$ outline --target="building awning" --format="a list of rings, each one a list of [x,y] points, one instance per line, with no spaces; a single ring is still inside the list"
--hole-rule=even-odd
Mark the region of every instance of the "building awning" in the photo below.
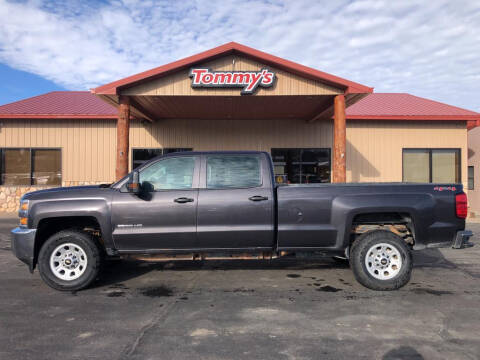
[[[333,115],[333,98],[337,95],[345,95],[347,107],[373,91],[373,88],[314,69],[234,42],[230,42],[215,48],[90,90],[108,103],[118,106],[121,96],[128,96],[132,116],[152,121],[173,118],[208,119],[242,119],[246,120],[263,119],[296,119],[314,121],[321,118],[328,119]],[[231,81],[227,84],[196,86],[193,80],[194,74],[199,71],[206,71],[212,76],[249,76],[254,73],[258,74],[265,71],[271,74],[276,81],[267,86],[254,86],[257,90],[248,94],[238,88],[240,82]]]

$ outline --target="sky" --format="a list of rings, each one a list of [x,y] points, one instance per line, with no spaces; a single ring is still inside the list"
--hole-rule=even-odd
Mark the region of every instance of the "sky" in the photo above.
[[[66,1],[0,1],[0,105],[53,90],[86,90],[233,41],[375,88],[375,92],[405,92],[480,112],[480,0],[434,0],[427,1],[395,0],[327,0],[323,1],[307,0],[215,0],[143,1],[125,0],[103,1],[70,0]]]

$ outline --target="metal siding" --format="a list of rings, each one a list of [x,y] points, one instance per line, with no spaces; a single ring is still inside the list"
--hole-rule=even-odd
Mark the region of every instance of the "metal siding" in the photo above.
[[[130,132],[131,140],[130,144],[131,148],[149,147],[153,148],[174,147],[188,147],[198,151],[217,150],[260,150],[269,152],[272,147],[325,147],[330,148],[332,144],[332,124],[327,121],[319,121],[309,124],[301,120],[207,120],[176,119],[172,120],[162,120],[152,124],[132,120]]]
[[[327,121],[319,121],[309,124],[301,120],[188,120],[177,119],[173,120],[163,120],[153,123],[132,121],[130,132],[130,148],[190,147],[196,150],[260,150],[269,151],[274,147],[332,147],[332,123]],[[353,121],[347,121],[347,181],[361,182],[402,181],[402,149],[407,147],[428,148],[461,148],[462,180],[467,189],[467,131],[465,122],[427,121]],[[0,147],[62,147],[62,179],[66,182],[108,182],[114,180],[115,168],[116,122],[111,120],[3,120],[0,130]]]
[[[62,181],[68,183],[103,182],[114,181],[115,159],[115,143],[116,125],[113,120],[47,120],[11,119],[3,120],[0,129],[0,148],[6,147],[57,148],[62,148]]]
[[[395,182],[402,181],[402,148],[461,148],[461,177],[465,190],[467,186],[467,131],[465,122],[433,121],[365,121],[353,120],[347,122],[347,182]]]
[[[474,166],[474,190],[470,190],[468,193],[468,204],[470,209],[476,213],[476,218],[480,213],[480,150],[480,127],[476,127],[468,131],[468,146],[469,150],[468,157],[468,166]]]

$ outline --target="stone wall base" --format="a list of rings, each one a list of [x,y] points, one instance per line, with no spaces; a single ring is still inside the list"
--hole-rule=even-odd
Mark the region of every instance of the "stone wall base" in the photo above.
[[[19,208],[19,204],[20,198],[26,193],[46,189],[58,187],[58,186],[20,186],[0,186],[0,213],[4,213],[8,212],[11,213],[18,212]],[[70,186],[93,185],[105,183],[109,183],[107,181],[99,182],[92,182],[70,181],[63,181],[61,186]]]

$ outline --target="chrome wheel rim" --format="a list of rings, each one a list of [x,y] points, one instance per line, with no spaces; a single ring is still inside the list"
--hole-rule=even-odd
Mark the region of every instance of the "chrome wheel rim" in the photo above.
[[[88,262],[86,253],[79,245],[71,243],[66,243],[56,247],[52,253],[50,259],[50,268],[53,274],[58,278],[65,281],[71,281],[77,279],[85,272]]]
[[[401,255],[398,249],[393,245],[386,243],[380,243],[370,247],[365,257],[365,265],[370,275],[379,280],[389,280],[397,276],[401,269],[403,264]]]

